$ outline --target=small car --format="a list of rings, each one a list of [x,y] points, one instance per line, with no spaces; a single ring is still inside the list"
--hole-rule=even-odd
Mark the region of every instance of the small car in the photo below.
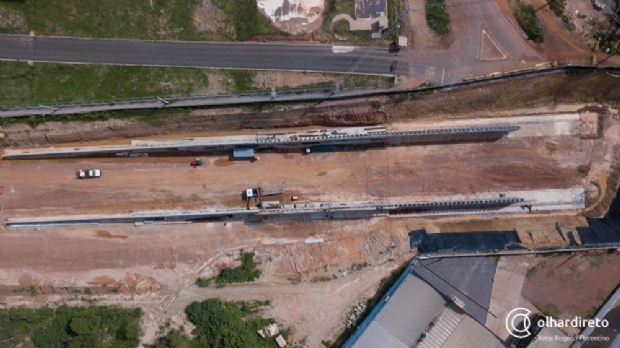
[[[86,170],[77,170],[76,175],[77,179],[82,179],[97,178],[101,177],[101,170],[97,169],[88,169]]]
[[[193,161],[189,164],[193,167],[201,166],[203,162],[200,160],[195,160]]]

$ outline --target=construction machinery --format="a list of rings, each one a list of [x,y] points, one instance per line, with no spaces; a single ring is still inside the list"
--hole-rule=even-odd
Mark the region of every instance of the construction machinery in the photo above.
[[[264,203],[267,203],[262,201],[262,197],[282,194],[284,191],[284,184],[277,184],[275,185],[267,185],[255,188],[250,188],[246,189],[244,193],[244,197],[246,200],[248,208],[249,210],[249,203],[252,197],[254,197],[257,204],[262,208],[267,209],[275,207],[274,201],[270,201],[268,205],[270,207],[266,207]]]

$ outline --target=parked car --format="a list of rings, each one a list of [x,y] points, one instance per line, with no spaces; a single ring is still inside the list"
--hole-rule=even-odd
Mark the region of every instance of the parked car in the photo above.
[[[203,162],[200,160],[195,160],[193,161],[189,164],[193,167],[201,166]]]
[[[88,169],[86,170],[77,170],[76,175],[77,179],[82,179],[97,178],[101,177],[101,170],[97,169]]]

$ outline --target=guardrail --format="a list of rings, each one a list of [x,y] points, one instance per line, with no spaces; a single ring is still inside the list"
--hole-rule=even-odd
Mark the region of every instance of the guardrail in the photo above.
[[[0,118],[22,117],[36,115],[73,114],[104,111],[139,109],[177,108],[184,107],[218,106],[273,102],[310,101],[322,100],[343,99],[391,94],[411,93],[456,88],[478,83],[482,83],[496,80],[579,69],[596,70],[620,70],[620,67],[600,67],[576,65],[566,65],[558,67],[536,67],[488,74],[465,79],[453,84],[419,88],[400,89],[396,87],[372,87],[343,89],[337,92],[331,87],[301,88],[283,88],[268,90],[253,90],[232,94],[202,95],[175,95],[117,99],[51,103],[46,105],[41,104],[37,106],[0,106]]]

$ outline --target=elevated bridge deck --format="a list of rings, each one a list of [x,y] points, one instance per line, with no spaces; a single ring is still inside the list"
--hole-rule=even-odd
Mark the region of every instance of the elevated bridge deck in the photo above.
[[[269,133],[260,133],[256,135],[227,136],[223,137],[203,137],[182,139],[160,140],[134,140],[128,145],[20,149],[8,149],[4,151],[3,159],[31,159],[79,157],[110,155],[128,155],[138,153],[168,153],[172,151],[199,151],[231,150],[237,147],[252,148],[257,150],[275,148],[303,148],[324,145],[349,146],[374,144],[381,145],[450,143],[494,141],[506,136],[512,132],[519,130],[521,126],[488,126],[466,127],[403,131],[386,131],[385,127],[357,127],[338,129],[315,130],[295,132]]]

